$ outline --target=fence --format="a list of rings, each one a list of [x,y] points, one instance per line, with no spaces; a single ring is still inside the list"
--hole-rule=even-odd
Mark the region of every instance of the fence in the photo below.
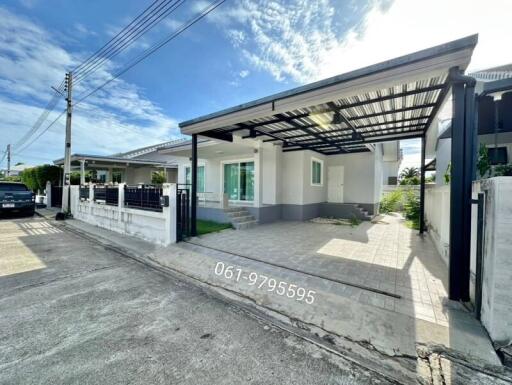
[[[119,199],[119,190],[118,186],[94,186],[93,191],[93,200],[99,203],[104,203],[108,205],[118,205]]]
[[[124,185],[124,204],[126,207],[130,207],[142,209],[158,211],[162,211],[160,200],[162,193],[162,188],[154,186],[147,186],[143,185],[139,186],[128,186]]]
[[[176,184],[165,184],[161,187],[152,187],[146,186],[129,187],[122,184],[118,186],[95,186],[89,188],[89,194],[86,194],[86,187],[71,186],[71,212],[76,219],[113,231],[138,237],[151,242],[166,245],[176,242]],[[161,206],[160,199],[164,195],[165,206]]]

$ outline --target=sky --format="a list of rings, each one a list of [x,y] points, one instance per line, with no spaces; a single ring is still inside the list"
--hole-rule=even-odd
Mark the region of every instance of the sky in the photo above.
[[[512,1],[506,0],[286,0],[228,0],[218,9],[128,72],[76,106],[73,115],[72,153],[112,154],[181,137],[179,122],[314,81],[476,33],[480,38],[468,71],[482,69],[512,62],[512,50],[505,48],[505,39],[512,35]],[[38,164],[47,163],[63,156],[65,116],[39,137],[37,132],[29,141],[20,142],[36,121],[52,96],[51,86],[59,87],[66,72],[75,68],[110,39],[154,0],[2,0],[0,4],[0,156],[8,143],[14,144],[12,163]],[[162,39],[211,3],[204,0],[188,0],[154,29],[111,61],[107,61],[93,74],[74,86],[75,101],[108,79],[144,50]],[[404,152],[403,167],[417,165],[419,158],[419,141],[402,141]],[[48,126],[64,109],[63,98],[41,128]]]

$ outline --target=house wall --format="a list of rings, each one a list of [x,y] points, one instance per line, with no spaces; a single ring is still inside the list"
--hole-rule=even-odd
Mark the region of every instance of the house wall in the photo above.
[[[440,139],[437,146],[436,155],[436,173],[435,182],[437,186],[442,186],[446,184],[445,181],[444,176],[447,170],[449,164],[451,160],[451,139]]]
[[[365,208],[371,206],[372,212],[377,203],[380,201],[380,196],[377,197],[375,191],[375,157],[374,153],[367,152],[365,153],[346,154],[331,156],[327,157],[327,166],[340,165],[344,166],[344,202],[362,204]]]
[[[327,156],[309,151],[302,151],[303,157],[302,163],[303,173],[303,204],[307,204],[327,202],[327,160]],[[320,160],[323,164],[322,171],[322,185],[320,186],[312,185],[311,181],[312,179],[312,159]]]

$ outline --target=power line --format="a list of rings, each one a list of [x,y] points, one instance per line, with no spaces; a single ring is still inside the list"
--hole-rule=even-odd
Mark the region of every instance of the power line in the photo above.
[[[81,69],[75,73],[75,84],[91,74],[97,71],[102,64],[111,58],[117,55],[129,46],[136,40],[148,32],[166,17],[174,11],[186,1],[184,0],[167,0],[155,9],[144,19],[139,22],[137,26],[130,31],[127,31],[122,38],[117,41],[110,47]]]
[[[15,155],[18,155],[29,147],[36,141],[54,125],[67,111],[66,109],[59,114],[55,120],[54,120],[39,133],[34,139],[19,150],[17,152]]]
[[[104,49],[117,38],[134,23],[144,14],[158,2],[162,0],[155,0],[153,3],[142,12],[133,20],[119,32],[113,37],[103,46],[94,53],[87,59],[79,65],[72,71],[70,72],[77,73],[78,73],[83,66],[90,61],[96,56],[99,56]]]
[[[123,69],[117,73],[111,78],[98,87],[94,89],[82,97],[79,97],[78,101],[73,104],[77,105],[90,96],[110,83],[142,61],[185,31],[210,13],[226,1],[227,0],[221,0],[210,4],[210,5],[203,9],[203,10],[200,14],[185,23],[173,33],[159,43],[154,45],[142,53]]]

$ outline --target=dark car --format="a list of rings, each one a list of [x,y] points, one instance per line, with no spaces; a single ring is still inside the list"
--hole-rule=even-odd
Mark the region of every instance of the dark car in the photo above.
[[[35,211],[35,195],[23,183],[7,182],[0,182],[0,213],[13,212],[22,212],[32,216]]]

